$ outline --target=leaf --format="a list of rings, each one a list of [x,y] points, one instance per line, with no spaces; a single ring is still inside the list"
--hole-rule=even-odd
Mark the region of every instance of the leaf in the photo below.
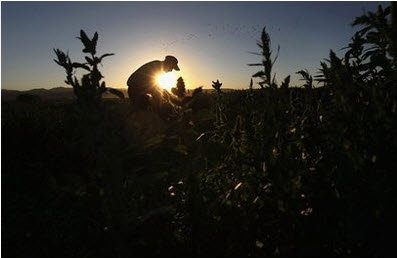
[[[82,30],[80,30],[80,37],[76,37],[79,39],[80,39],[85,47],[85,48],[89,48],[89,47],[91,44],[91,42],[84,31]]]
[[[371,22],[368,16],[367,15],[363,15],[359,17],[356,17],[353,23],[352,22],[352,26],[361,25],[365,25],[363,24],[367,25],[372,23]]]
[[[235,191],[236,189],[237,191],[238,187],[239,189],[242,184],[242,182],[238,183],[234,188]]]
[[[261,77],[265,75],[265,73],[266,72],[260,71],[251,76],[254,77]]]
[[[94,36],[91,42],[92,42],[93,47],[96,48],[97,43],[98,39],[98,33],[96,32],[95,31]]]
[[[72,63],[72,67],[75,68],[82,68],[88,71],[90,71],[90,68],[85,64],[78,63],[74,62],[76,63]]]
[[[96,52],[96,46],[98,38],[98,34],[96,31],[92,40],[90,40],[86,34],[82,29],[80,32],[80,37],[76,37],[81,40],[84,46],[84,48],[82,51],[85,53],[90,53],[94,55]]]
[[[99,58],[99,62],[101,62],[104,57],[115,55],[114,53],[106,53],[108,54],[104,54]]]
[[[94,61],[89,57],[86,56],[85,58],[86,60],[90,65],[94,65]]]
[[[196,139],[196,141],[202,140],[200,139],[203,138],[206,134],[207,133],[203,133],[198,137]]]
[[[290,75],[288,75],[284,80],[281,85],[281,88],[288,88],[289,87],[290,79]]]
[[[307,78],[308,76],[308,75],[307,71],[301,70],[297,72],[296,73],[296,74],[300,74],[303,78]]]
[[[262,54],[260,53],[248,51],[248,53],[255,55],[262,56]]]
[[[276,57],[274,59],[272,63],[272,67],[273,66],[278,58],[280,49],[280,45],[278,45]]]

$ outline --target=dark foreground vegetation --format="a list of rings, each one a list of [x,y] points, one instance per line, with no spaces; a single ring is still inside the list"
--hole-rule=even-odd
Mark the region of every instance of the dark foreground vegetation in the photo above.
[[[259,90],[250,89],[223,93],[219,81],[213,83],[214,93],[205,94],[196,89],[194,96],[185,96],[181,87],[174,89],[173,103],[157,113],[148,109],[137,111],[127,99],[99,100],[106,87],[87,75],[84,84],[103,88],[94,92],[95,101],[88,104],[81,99],[90,99],[88,90],[79,91],[81,101],[68,103],[26,102],[2,102],[2,249],[4,257],[132,257],[141,256],[206,257],[210,256],[297,257],[391,257],[396,255],[396,156],[396,11],[387,7],[357,18],[355,24],[361,25],[342,59],[331,51],[328,61],[321,63],[320,81],[322,87],[314,88],[315,79],[305,71],[298,72],[305,81],[305,88],[289,88],[289,77],[280,86],[272,78],[272,61],[269,36],[264,29],[260,43],[263,69],[254,76],[261,78]],[[75,80],[68,78],[68,82],[76,84]]]

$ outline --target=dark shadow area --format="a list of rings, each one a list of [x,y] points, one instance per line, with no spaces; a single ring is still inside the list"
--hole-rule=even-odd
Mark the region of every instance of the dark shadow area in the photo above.
[[[251,65],[261,67],[245,90],[225,91],[220,80],[212,81],[213,90],[193,89],[180,77],[171,91],[161,90],[140,77],[155,73],[152,68],[167,71],[178,68],[176,58],[168,56],[162,61],[146,64],[128,82],[130,99],[117,89],[107,87],[99,70],[102,59],[113,54],[96,55],[97,33],[91,39],[81,30],[79,39],[83,42],[86,63],[72,62],[67,54],[57,49],[55,62],[66,70],[66,83],[73,88],[76,99],[61,101],[46,100],[33,95],[20,95],[16,101],[2,101],[1,127],[2,131],[2,249],[4,257],[308,257],[395,257],[397,232],[396,123],[397,40],[396,5],[394,1],[389,7],[371,12],[355,19],[353,24],[360,27],[341,58],[331,50],[328,59],[320,63],[320,74],[312,75],[306,70],[296,71],[305,84],[300,88],[290,86],[290,75],[279,84],[274,78],[274,66],[277,56],[272,54],[270,36],[264,28],[258,42],[260,62]],[[75,74],[76,69],[86,71],[80,79]],[[106,91],[117,98],[102,98]],[[255,89],[255,79],[260,87]]]

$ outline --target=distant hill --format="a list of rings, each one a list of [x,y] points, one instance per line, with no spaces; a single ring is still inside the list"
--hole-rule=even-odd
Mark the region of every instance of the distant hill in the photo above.
[[[39,88],[41,89],[33,89],[25,91],[10,90],[2,89],[1,92],[1,99],[2,101],[6,101],[15,100],[19,94],[30,94],[38,96],[42,99],[53,99],[51,100],[60,99],[74,99],[75,97],[73,90],[73,88],[59,87],[55,87],[57,88],[47,89]],[[105,98],[115,98],[115,96],[111,94],[105,92],[104,97]],[[127,90],[128,89],[117,89],[123,92],[125,97],[128,97]]]
[[[49,99],[53,100],[58,99],[74,99],[75,97],[74,93],[72,88],[60,87],[55,87],[57,88],[47,89],[41,88],[37,89],[33,89],[25,91],[12,90],[2,89],[1,92],[1,101],[9,101],[16,100],[17,96],[21,94],[30,94],[38,96],[42,99]],[[118,98],[110,93],[106,93],[102,96],[105,98]],[[118,90],[122,91],[125,97],[128,98],[127,88],[119,88]],[[214,91],[213,89],[203,89],[203,93],[210,93]],[[222,89],[224,92],[233,91],[233,89]],[[189,89],[188,93],[193,90]]]

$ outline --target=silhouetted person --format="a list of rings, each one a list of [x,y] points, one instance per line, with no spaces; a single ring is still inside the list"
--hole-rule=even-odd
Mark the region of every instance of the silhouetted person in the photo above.
[[[164,61],[160,61],[156,60],[145,64],[135,71],[129,78],[127,82],[128,88],[128,93],[130,100],[137,104],[141,106],[147,105],[150,101],[157,105],[161,105],[162,100],[163,102],[162,90],[157,84],[156,77],[160,74],[166,72],[170,72],[173,70],[179,71],[180,70],[177,64],[178,60],[172,56],[166,56]]]

